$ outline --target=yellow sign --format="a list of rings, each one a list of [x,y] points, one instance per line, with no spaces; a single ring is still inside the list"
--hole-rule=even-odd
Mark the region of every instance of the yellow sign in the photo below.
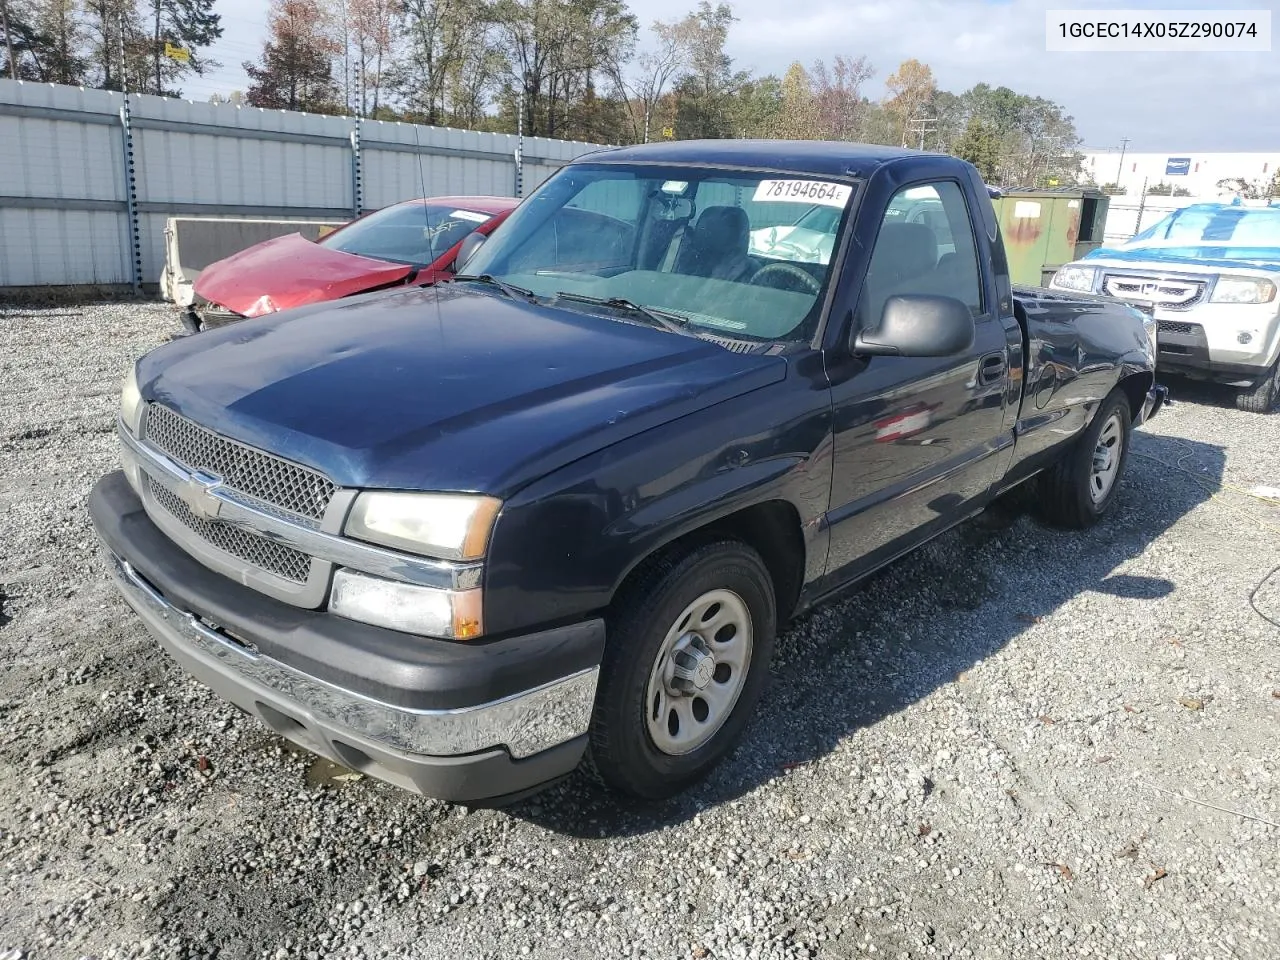
[[[1059,179],[1055,178],[1050,178],[1046,181],[1048,186],[1055,187],[1059,185]]]
[[[674,127],[663,127],[662,134],[664,138],[674,138]]]
[[[179,47],[173,46],[170,42],[165,41],[164,55],[169,58],[178,62],[184,63],[188,63],[190,59],[190,55],[188,51]]]

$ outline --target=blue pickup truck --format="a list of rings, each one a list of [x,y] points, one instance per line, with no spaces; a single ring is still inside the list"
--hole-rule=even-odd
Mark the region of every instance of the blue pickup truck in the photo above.
[[[141,358],[124,382],[119,419],[123,466],[97,483],[89,506],[113,576],[140,619],[181,666],[280,735],[363,773],[445,800],[500,804],[581,768],[610,787],[645,799],[673,795],[707,774],[742,736],[764,687],[776,633],[792,617],[974,514],[1017,484],[1033,483],[1046,521],[1080,529],[1100,520],[1118,496],[1133,429],[1160,410],[1152,325],[1137,309],[1097,297],[1012,288],[989,195],[974,167],[950,157],[843,143],[721,141],[671,143],[594,152],[566,166],[533,193],[489,239],[469,241],[463,271],[448,282],[282,312],[165,345]],[[938,202],[945,231],[903,216],[922,196]]]

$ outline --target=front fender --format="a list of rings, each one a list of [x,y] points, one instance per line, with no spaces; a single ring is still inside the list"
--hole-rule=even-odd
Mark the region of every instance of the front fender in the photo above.
[[[646,559],[676,541],[750,508],[776,501],[789,505],[794,511],[805,544],[806,580],[821,574],[821,563],[815,571],[813,559],[817,554],[808,546],[820,526],[820,516],[809,516],[814,499],[805,496],[807,460],[796,455],[726,469],[673,490],[666,496],[649,502],[633,513],[622,516],[604,532],[605,539],[630,546],[624,552],[628,562],[614,575],[611,593],[615,593],[628,576]]]
[[[825,392],[804,389],[789,379],[652,429],[571,464],[526,487],[505,504],[492,534],[485,580],[485,630],[498,634],[595,615],[608,606],[619,587],[640,562],[677,539],[739,511],[767,501],[783,501],[793,513],[807,544],[821,543],[819,531],[830,493],[830,407]],[[806,548],[806,579],[821,572],[825,550]]]

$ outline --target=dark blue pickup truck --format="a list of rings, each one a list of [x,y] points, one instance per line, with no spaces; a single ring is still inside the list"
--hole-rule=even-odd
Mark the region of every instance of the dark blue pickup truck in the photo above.
[[[1047,521],[1081,529],[1101,518],[1116,497],[1133,429],[1160,409],[1165,391],[1154,383],[1155,329],[1135,308],[1089,296],[1012,289],[989,195],[973,166],[949,157],[841,143],[712,141],[601,150],[566,166],[531,195],[486,242],[470,242],[463,272],[449,282],[284,312],[168,344],[143,357],[125,381],[119,423],[124,468],[101,479],[91,495],[91,512],[122,593],[167,651],[194,676],[283,736],[352,769],[455,802],[503,802],[582,767],[612,788],[649,799],[674,794],[708,772],[741,737],[763,688],[776,633],[793,616],[977,512],[1015,485],[1032,480]]]

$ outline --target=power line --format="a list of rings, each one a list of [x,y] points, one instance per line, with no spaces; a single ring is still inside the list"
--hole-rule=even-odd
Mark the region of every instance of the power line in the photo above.
[[[912,118],[907,121],[907,125],[916,129],[919,135],[919,150],[924,151],[926,133],[931,133],[936,132],[936,125],[939,119],[935,117],[923,117],[919,118]],[[906,143],[902,144],[905,148]]]

